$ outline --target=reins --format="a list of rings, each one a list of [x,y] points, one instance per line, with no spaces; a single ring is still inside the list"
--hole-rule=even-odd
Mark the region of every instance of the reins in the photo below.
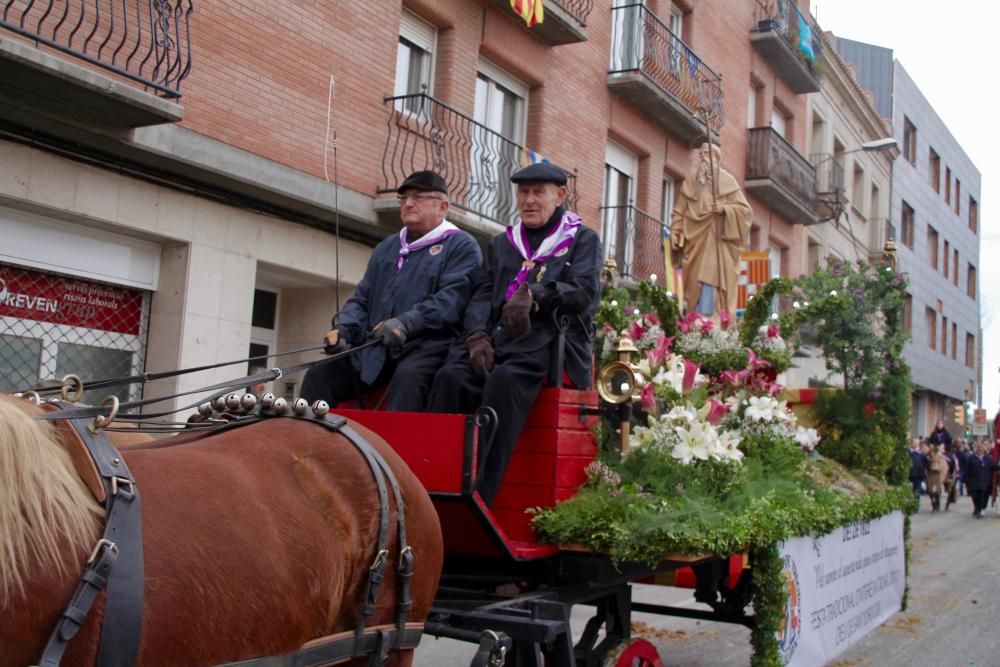
[[[224,397],[234,390],[264,382],[276,380],[284,376],[300,372],[321,364],[327,364],[377,344],[378,340],[370,340],[365,343],[325,358],[301,363],[288,367],[271,369],[207,386],[169,395],[121,403],[116,396],[108,397],[100,406],[71,408],[55,413],[42,413],[34,418],[42,420],[100,418],[100,422],[94,425],[98,427],[105,427],[112,421],[139,421],[162,417],[197,407]],[[138,414],[118,414],[120,410],[130,410],[193,394],[200,394],[206,392],[214,393],[187,405],[164,412]],[[199,368],[170,373],[176,375],[203,369]],[[81,381],[78,391],[81,395],[84,385]],[[246,360],[216,365],[222,366]],[[317,349],[316,345],[303,350]],[[217,366],[203,367],[212,368]]]

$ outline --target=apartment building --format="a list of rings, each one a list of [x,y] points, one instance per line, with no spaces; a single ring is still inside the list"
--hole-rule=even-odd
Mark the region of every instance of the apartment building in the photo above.
[[[905,323],[912,336],[904,351],[911,368],[914,387],[912,433],[927,434],[938,419],[944,419],[953,433],[961,429],[953,422],[953,407],[965,401],[981,404],[982,338],[978,276],[981,222],[979,209],[981,178],[977,169],[890,49],[840,38],[837,42],[840,55],[856,66],[860,84],[873,91],[879,109],[891,114],[893,131],[901,149],[901,157],[893,164],[889,217],[895,230],[900,270],[907,272],[910,281]]]
[[[374,243],[399,229],[395,187],[410,171],[431,167],[444,174],[452,190],[454,221],[484,240],[501,231],[515,215],[509,173],[527,162],[546,158],[572,173],[572,204],[588,224],[601,231],[606,254],[633,280],[663,275],[662,237],[675,188],[692,167],[692,151],[709,131],[722,144],[722,165],[743,184],[753,209],[752,247],[771,256],[773,272],[795,275],[805,269],[804,228],[816,220],[815,170],[805,157],[809,124],[805,95],[818,90],[824,44],[804,2],[763,0],[711,3],[688,0],[545,0],[545,21],[529,29],[504,0],[377,0],[360,3],[240,3],[224,0],[110,3],[67,2],[65,13],[46,2],[13,5],[0,21],[0,274],[4,281],[0,317],[2,389],[14,389],[73,370],[92,378],[186,367],[307,346],[325,333],[331,315],[359,281]],[[170,394],[242,374],[238,366],[149,383],[145,395]],[[296,378],[281,378],[277,392],[294,393]]]

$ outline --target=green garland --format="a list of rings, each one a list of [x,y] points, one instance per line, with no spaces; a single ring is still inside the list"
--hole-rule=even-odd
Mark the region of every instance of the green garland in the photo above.
[[[751,632],[750,641],[753,651],[751,659],[751,667],[781,667],[781,660],[776,635],[784,622],[788,591],[783,571],[784,564],[776,544],[766,546],[751,550],[749,555],[752,568],[753,593],[752,600],[755,618],[755,623]]]

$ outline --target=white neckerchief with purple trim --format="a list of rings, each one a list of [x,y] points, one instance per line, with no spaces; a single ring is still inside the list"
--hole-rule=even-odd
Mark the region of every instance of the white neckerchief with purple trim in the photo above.
[[[506,290],[505,301],[509,300],[519,287],[527,281],[530,271],[538,263],[544,262],[562,250],[568,248],[573,242],[581,222],[581,218],[573,212],[565,211],[559,223],[545,238],[534,253],[531,252],[528,238],[522,222],[519,218],[517,223],[507,229],[506,234],[508,240],[512,247],[521,255],[524,261],[521,268]]]
[[[444,220],[436,227],[413,242],[407,243],[407,230],[405,227],[400,231],[399,238],[400,245],[399,254],[396,264],[396,273],[398,274],[402,268],[406,258],[411,252],[430,246],[442,240],[446,237],[461,232],[452,222]]]

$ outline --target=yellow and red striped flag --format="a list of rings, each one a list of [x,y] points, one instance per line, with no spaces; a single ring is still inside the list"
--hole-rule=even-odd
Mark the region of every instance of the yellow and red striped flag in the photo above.
[[[510,0],[513,11],[521,17],[526,23],[529,28],[544,21],[544,15],[543,0]]]

